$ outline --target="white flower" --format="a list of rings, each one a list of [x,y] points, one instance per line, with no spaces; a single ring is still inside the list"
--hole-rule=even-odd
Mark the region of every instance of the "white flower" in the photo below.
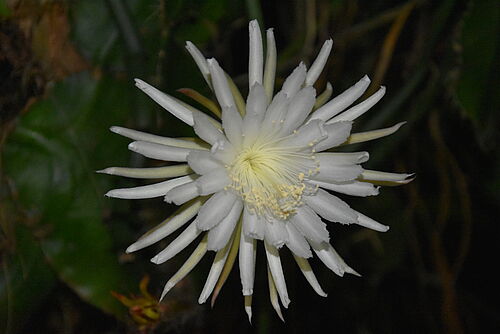
[[[381,172],[363,169],[360,164],[369,160],[368,152],[336,153],[330,150],[340,145],[367,141],[392,134],[405,123],[400,123],[388,128],[351,134],[352,123],[380,100],[386,91],[384,87],[362,102],[349,108],[364,92],[371,81],[366,76],[349,89],[326,103],[331,94],[331,85],[317,98],[313,85],[324,67],[332,47],[332,40],[327,40],[308,71],[302,62],[284,82],[281,90],[273,97],[276,62],[276,48],[272,29],[267,31],[267,52],[264,60],[262,39],[257,21],[251,21],[249,25],[250,42],[249,63],[249,92],[246,103],[215,59],[205,59],[197,48],[188,41],[186,46],[216,97],[220,108],[215,110],[221,117],[221,122],[137,79],[136,85],[169,112],[193,127],[200,140],[167,138],[120,127],[112,127],[111,131],[135,140],[128,149],[150,158],[181,163],[157,168],[131,168],[111,167],[99,172],[129,177],[157,179],[165,178],[170,180],[140,187],[111,190],[106,195],[110,197],[132,199],[164,196],[167,202],[182,206],[175,214],[147,233],[129,247],[126,252],[133,252],[157,242],[187,224],[183,232],[150,261],[159,264],[172,258],[202,234],[202,239],[188,260],[166,284],[162,296],[191,271],[209,249],[217,253],[199,300],[203,304],[213,292],[213,302],[238,256],[245,310],[251,320],[251,299],[253,295],[257,240],[262,240],[265,248],[271,303],[282,319],[278,298],[286,308],[290,302],[278,251],[286,246],[292,253],[305,278],[319,295],[325,296],[307,260],[314,252],[327,267],[341,277],[344,273],[359,274],[346,264],[331,245],[328,231],[322,219],[343,224],[356,224],[381,232],[388,231],[387,227],[354,210],[329,191],[356,196],[378,195],[378,184],[404,184],[411,181],[411,175]]]

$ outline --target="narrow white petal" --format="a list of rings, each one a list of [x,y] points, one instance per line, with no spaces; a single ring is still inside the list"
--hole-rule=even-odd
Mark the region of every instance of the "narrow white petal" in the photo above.
[[[198,229],[196,225],[196,221],[194,221],[176,238],[163,250],[151,259],[151,262],[158,264],[164,263],[175,256],[197,238],[202,231]]]
[[[217,251],[221,249],[226,246],[230,238],[234,231],[242,210],[243,205],[241,200],[237,199],[228,214],[223,218],[219,224],[218,224],[208,232],[208,250]]]
[[[361,97],[370,84],[370,79],[366,76],[365,76],[353,86],[334,98],[326,104],[317,110],[312,114],[310,119],[321,119],[326,121],[333,117],[344,110],[360,97]]]
[[[324,68],[327,61],[332,48],[333,43],[332,39],[328,39],[323,45],[317,57],[311,66],[307,74],[305,81],[305,86],[312,86],[316,81],[320,75]]]
[[[352,121],[359,117],[373,107],[385,94],[386,90],[383,85],[377,92],[372,95],[362,102],[351,108],[345,111],[339,115],[331,119],[328,123],[331,123],[341,121]]]
[[[344,224],[352,224],[357,222],[357,213],[347,205],[344,201],[322,189],[318,189],[315,195],[308,196],[304,196],[304,202],[323,218],[327,220]]]
[[[298,128],[293,134],[285,138],[279,142],[279,145],[285,147],[312,147],[319,142],[327,137],[327,133],[324,128],[324,122],[321,120],[314,120]]]
[[[134,178],[147,179],[164,178],[168,178],[180,176],[188,174],[192,172],[188,165],[183,164],[169,166],[148,168],[138,168],[116,167],[111,167],[95,172],[111,175],[115,175]]]
[[[162,92],[150,85],[143,81],[139,79],[135,79],[135,85],[165,109],[178,118],[186,123],[191,126],[194,124],[193,119],[192,111],[187,108],[183,105],[178,102],[170,96]]]
[[[107,192],[105,195],[109,197],[115,198],[128,199],[138,199],[153,198],[163,196],[172,189],[182,184],[190,182],[195,179],[191,176],[185,176],[149,185],[130,188],[115,189]]]
[[[256,240],[246,235],[242,229],[239,250],[239,260],[240,278],[242,286],[242,293],[245,297],[253,294],[254,280],[255,271],[256,251]]]
[[[252,87],[255,83],[262,84],[263,74],[263,52],[262,37],[259,25],[256,19],[249,22],[249,68],[248,72],[249,78],[249,87]]]
[[[264,81],[263,83],[267,97],[270,102],[273,96],[275,79],[276,67],[277,57],[276,44],[274,36],[273,29],[268,29],[266,33],[266,37],[267,41],[266,46],[267,51],[266,52],[266,59],[264,73]]]
[[[325,265],[336,274],[342,277],[345,273],[349,273],[357,276],[361,276],[356,271],[349,267],[335,250],[329,243],[317,243],[311,242],[311,245],[316,254]]]
[[[130,253],[148,246],[160,240],[174,232],[181,227],[196,215],[200,209],[204,200],[198,199],[181,207],[178,211],[158,225],[146,233],[134,243],[127,248],[126,252]]]
[[[309,182],[322,188],[345,194],[355,196],[359,196],[363,197],[370,196],[374,196],[379,194],[379,188],[370,183],[366,182],[362,182],[354,180],[345,182],[337,183],[329,183],[318,181],[310,180]]]
[[[364,170],[360,176],[360,180],[379,181],[402,182],[411,181],[414,174],[398,173],[394,173],[384,172],[372,170]]]
[[[358,216],[358,220],[356,224],[379,232],[385,232],[389,230],[389,226],[384,225],[361,213],[360,212],[356,212]]]
[[[221,168],[219,169],[214,169],[197,179],[196,182],[200,195],[208,195],[217,192],[221,190],[225,187],[230,184],[231,181],[228,176],[225,168]]]
[[[284,221],[271,219],[266,221],[264,225],[265,229],[265,241],[274,246],[275,247],[280,248],[287,242],[288,238],[288,234]]]
[[[206,59],[200,51],[192,42],[188,41],[187,41],[185,46],[188,51],[194,60],[199,69],[210,88],[212,88],[211,80],[210,76],[210,72],[208,63]]]
[[[224,168],[224,166],[217,160],[213,158],[209,151],[191,151],[187,157],[187,161],[191,169],[196,173],[200,175],[203,175],[215,169],[220,168]]]
[[[220,276],[228,257],[232,242],[229,242],[224,248],[217,252],[211,267],[206,281],[198,300],[199,304],[203,304],[208,298],[211,294]]]
[[[249,209],[245,207],[243,215],[243,231],[245,235],[255,239],[263,240],[265,233],[265,226],[266,222],[262,218],[256,214],[252,214]]]
[[[279,303],[278,296],[275,283],[273,278],[268,263],[267,267],[267,271],[269,290],[270,300],[273,307],[276,312],[281,320],[284,322],[284,320]]]
[[[311,177],[311,179],[319,181],[328,182],[340,182],[354,180],[364,171],[360,165],[336,165],[328,163],[329,158],[317,156],[320,163],[319,172]]]
[[[208,62],[215,93],[221,108],[235,106],[235,102],[225,74],[224,72],[216,60],[212,58],[208,60]]]
[[[194,149],[198,149],[207,150],[207,148],[193,141],[179,139],[160,136],[147,133],[135,130],[117,126],[113,126],[109,129],[113,132],[123,136],[134,140],[151,142],[164,145]]]
[[[278,249],[266,241],[265,246],[266,255],[269,267],[280,298],[281,302],[285,308],[288,308],[290,301],[288,294],[279,254]]]
[[[253,142],[258,135],[263,120],[265,116],[267,105],[267,98],[263,86],[257,83],[251,87],[247,100],[246,108],[246,112],[245,116],[243,120],[243,129],[244,143],[248,145],[248,144]]]
[[[247,295],[249,296],[244,296],[244,305],[245,311],[247,314],[250,324],[252,323],[252,305],[251,307],[252,301],[252,295]]]
[[[350,152],[346,153],[342,152],[329,153],[320,153],[315,156],[321,157],[323,163],[330,164],[341,165],[345,165],[360,164],[365,162],[369,160],[369,153],[365,151],[360,152]]]
[[[338,146],[346,141],[350,134],[352,127],[352,122],[335,122],[337,123],[328,124],[323,127],[327,133],[327,138],[318,143],[315,147],[315,151],[319,152]]]
[[[281,120],[283,120],[286,114],[290,102],[290,98],[282,91],[275,95],[267,109],[265,117],[262,125],[261,134],[268,134],[271,130],[276,129],[281,125]]]
[[[327,82],[325,90],[316,98],[316,101],[314,105],[313,110],[316,110],[321,107],[329,100],[332,95],[333,91],[333,88],[330,82]],[[314,119],[312,116],[311,119]]]
[[[177,205],[181,205],[188,201],[197,197],[200,195],[199,189],[195,180],[178,186],[170,190],[165,196],[165,201],[169,203],[173,203]]]
[[[284,92],[289,98],[293,98],[298,91],[299,91],[303,84],[306,76],[306,66],[301,62],[287,78],[284,83],[282,87],[282,92]]]
[[[210,151],[211,152],[213,157],[218,160],[224,163],[225,164],[231,164],[236,154],[234,147],[226,140],[218,140],[212,147]]]
[[[285,245],[293,252],[294,256],[298,256],[302,258],[308,258],[312,256],[309,244],[302,234],[298,231],[294,225],[290,223],[286,223],[286,227],[288,234],[288,239]]]
[[[327,297],[327,294],[324,292],[316,278],[308,261],[304,258],[298,256],[294,254],[294,258],[296,261],[301,271],[306,279],[317,294],[323,297]]]
[[[329,233],[327,229],[326,230],[326,225],[316,213],[310,207],[306,206],[302,206],[297,209],[297,213],[290,218],[290,222],[303,236],[309,240],[317,242],[329,241]]]
[[[344,144],[351,144],[363,142],[381,138],[390,135],[394,133],[400,128],[407,122],[400,122],[393,126],[386,128],[369,131],[351,134],[347,140]]]
[[[207,250],[207,239],[205,236],[203,239],[188,259],[166,284],[161,295],[160,302],[170,290],[174,286],[181,280],[198,264],[202,257],[206,254]]]
[[[309,86],[302,89],[293,97],[288,108],[284,121],[280,130],[280,134],[285,135],[289,134],[303,124],[305,120],[314,106],[315,100],[316,92],[314,88]]]
[[[208,143],[212,145],[218,140],[225,138],[222,132],[213,124],[208,116],[200,112],[193,113],[194,125],[194,130],[198,137]]]
[[[241,145],[242,140],[243,128],[243,121],[241,116],[234,105],[230,107],[224,107],[222,110],[222,121],[225,133],[230,142],[237,147]]]
[[[129,150],[140,154],[144,156],[149,158],[167,161],[172,161],[183,162],[187,161],[187,156],[191,150],[191,149],[175,147],[153,143],[141,141],[134,141],[128,145]]]
[[[198,228],[205,231],[210,229],[217,225],[222,219],[228,215],[234,203],[237,199],[236,195],[228,191],[221,191],[211,196],[208,200],[201,208],[198,217]]]

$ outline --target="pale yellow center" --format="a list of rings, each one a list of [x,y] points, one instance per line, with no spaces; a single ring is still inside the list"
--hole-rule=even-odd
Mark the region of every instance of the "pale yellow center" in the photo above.
[[[302,204],[302,196],[315,190],[305,184],[304,179],[317,171],[318,162],[311,152],[304,152],[291,150],[264,144],[255,144],[242,150],[231,165],[227,166],[229,176],[232,182],[229,187],[237,191],[253,213],[263,216],[281,219],[287,219],[289,215],[295,213],[297,207]]]

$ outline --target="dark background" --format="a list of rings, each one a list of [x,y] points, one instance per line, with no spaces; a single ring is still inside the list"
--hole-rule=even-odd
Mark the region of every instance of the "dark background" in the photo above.
[[[0,333],[269,333],[273,332],[396,333],[490,333],[500,330],[498,267],[500,165],[498,160],[500,7],[497,0],[469,1],[363,1],[345,0],[287,1],[173,0],[41,1],[1,0],[0,9]],[[194,271],[169,294],[161,306],[155,303],[164,283],[191,253],[188,249],[161,267],[148,261],[166,242],[128,256],[123,250],[141,234],[168,216],[174,208],[160,199],[135,201],[103,198],[108,189],[139,185],[143,181],[95,174],[95,170],[110,166],[149,166],[153,164],[127,151],[127,140],[107,131],[111,124],[172,136],[192,135],[192,130],[163,110],[134,87],[132,78],[140,77],[167,92],[197,105],[175,90],[189,87],[211,96],[200,74],[184,48],[184,40],[192,40],[208,56],[215,56],[246,94],[248,38],[247,23],[257,17],[262,27],[274,27],[278,49],[278,86],[300,59],[309,64],[326,38],[333,37],[335,49],[316,87],[321,92],[329,80],[337,95],[367,73],[372,79],[371,91],[384,83],[388,92],[380,103],[355,123],[355,132],[389,126],[404,120],[409,122],[393,136],[351,148],[368,150],[372,156],[365,168],[417,173],[416,181],[400,188],[385,188],[375,198],[346,198],[352,207],[392,227],[385,235],[352,226],[328,225],[337,250],[363,277],[337,277],[315,259],[311,263],[329,298],[318,297],[308,285],[287,252],[283,252],[284,269],[292,302],[284,314],[287,323],[280,322],[269,302],[263,249],[258,250],[253,326],[249,325],[243,307],[238,271],[235,267],[213,309],[197,303],[213,254],[209,254]],[[112,296],[111,291],[127,296],[134,293],[132,311],[146,319],[141,326],[129,316],[129,309]],[[148,273],[150,297],[139,292],[139,282]]]

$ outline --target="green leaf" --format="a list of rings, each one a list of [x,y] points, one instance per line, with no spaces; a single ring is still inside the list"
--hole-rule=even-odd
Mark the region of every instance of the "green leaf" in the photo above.
[[[113,250],[112,234],[102,222],[103,194],[109,186],[109,178],[97,178],[93,171],[109,164],[123,163],[128,154],[125,149],[119,150],[120,140],[107,131],[113,121],[122,121],[130,112],[129,85],[105,77],[97,82],[86,73],[68,78],[55,86],[49,98],[34,105],[22,119],[16,131],[9,140],[5,149],[5,170],[18,188],[22,205],[38,215],[39,223],[51,231],[40,242],[43,253],[61,279],[73,289],[83,299],[107,312],[120,316],[124,310],[111,296],[110,290],[126,291],[136,284],[118,263],[117,255]]]

